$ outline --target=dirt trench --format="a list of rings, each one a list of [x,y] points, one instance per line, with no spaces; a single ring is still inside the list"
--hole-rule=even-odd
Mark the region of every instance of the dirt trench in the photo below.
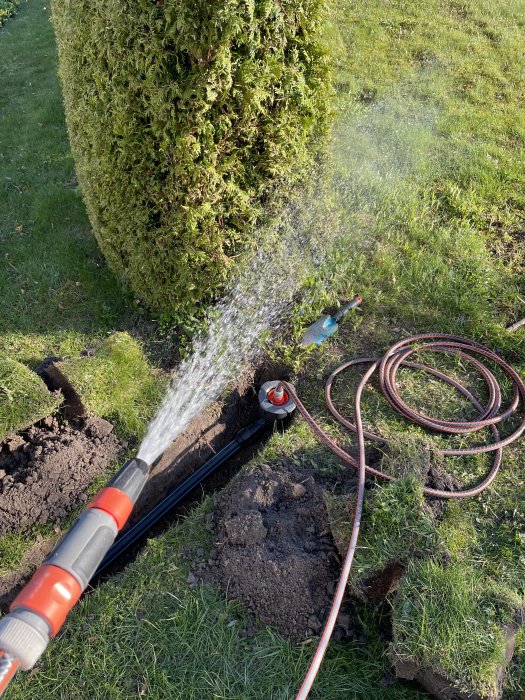
[[[54,390],[61,389],[65,397],[65,407],[60,416],[47,418],[27,430],[0,443],[0,537],[13,533],[31,533],[36,526],[52,524],[56,536],[43,538],[37,534],[35,545],[27,551],[19,566],[0,577],[0,609],[5,610],[7,604],[46,556],[62,532],[62,526],[70,513],[88,500],[87,492],[94,479],[106,474],[110,466],[123,459],[130,446],[117,439],[111,423],[98,417],[88,417],[79,397],[51,363],[43,365],[48,385]],[[149,480],[135,507],[127,527],[135,523],[198,467],[234,438],[237,432],[255,420],[259,414],[257,391],[260,384],[269,379],[286,376],[286,368],[264,361],[245,370],[223,400],[212,404],[202,412],[153,465]],[[222,487],[240,465],[237,461],[209,479],[208,488]]]

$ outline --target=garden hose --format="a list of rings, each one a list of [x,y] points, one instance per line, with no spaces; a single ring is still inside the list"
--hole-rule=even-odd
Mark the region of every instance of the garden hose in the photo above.
[[[437,432],[459,435],[466,435],[485,428],[491,429],[493,442],[479,446],[459,449],[435,449],[436,453],[448,456],[472,455],[488,452],[495,452],[492,465],[482,481],[472,488],[450,491],[424,487],[423,491],[426,496],[448,499],[458,499],[478,495],[493,482],[501,465],[503,448],[518,439],[525,430],[525,413],[517,428],[507,437],[501,438],[497,426],[515,414],[519,404],[525,405],[525,385],[515,370],[497,354],[477,342],[447,334],[423,334],[410,337],[395,344],[380,358],[362,358],[342,363],[329,377],[325,386],[325,398],[328,409],[341,425],[357,434],[358,446],[357,460],[342,448],[320,427],[301,402],[293,386],[283,381],[283,387],[317,437],[342,460],[358,470],[357,498],[351,535],[331,609],[318,645],[296,699],[306,700],[314,682],[330,640],[345,593],[357,544],[362,513],[366,474],[390,481],[396,478],[366,464],[365,455],[365,439],[386,446],[389,440],[364,429],[361,414],[361,399],[363,391],[372,375],[378,370],[380,387],[387,401],[397,413],[416,424]],[[437,377],[456,389],[471,402],[480,414],[475,421],[451,421],[434,418],[412,409],[400,397],[396,379],[399,367],[409,367]],[[428,351],[455,355],[473,366],[485,379],[489,392],[488,402],[484,407],[471,392],[454,379],[431,367],[408,359],[415,352]],[[342,372],[355,365],[370,365],[358,384],[355,396],[355,424],[345,418],[335,406],[331,394],[334,381]],[[497,364],[512,383],[513,395],[510,404],[501,411],[501,389],[495,376],[476,355]]]
[[[365,458],[365,438],[385,446],[387,439],[363,429],[360,406],[362,393],[370,377],[379,369],[379,383],[388,402],[402,416],[422,426],[438,432],[464,435],[489,427],[494,438],[490,444],[472,448],[435,450],[443,455],[467,455],[495,451],[494,461],[485,478],[476,486],[467,490],[445,491],[424,487],[425,495],[442,498],[462,498],[477,495],[491,484],[500,468],[503,448],[521,436],[525,430],[525,416],[512,434],[502,439],[496,426],[513,415],[521,402],[525,404],[525,385],[517,373],[498,355],[478,343],[454,336],[425,334],[411,337],[392,346],[382,358],[362,358],[344,363],[331,374],[326,383],[325,392],[327,406],[338,422],[358,435],[358,455],[357,460],[342,448],[320,428],[299,399],[293,385],[283,381],[268,382],[260,389],[259,400],[264,413],[274,420],[284,419],[297,408],[320,440],[342,459],[356,468],[359,474],[357,499],[351,536],[332,606],[318,646],[296,700],[306,700],[313,684],[329,642],[345,592],[357,543],[361,519],[366,473],[391,481],[393,477],[367,465]],[[50,638],[56,634],[126,521],[148,477],[150,466],[136,458],[128,461],[111,481],[95,498],[12,603],[9,614],[0,620],[0,696],[19,668],[30,669],[46,648]],[[426,372],[444,381],[468,398],[481,415],[474,421],[445,421],[427,416],[409,407],[399,395],[395,376],[399,367],[409,367]],[[485,407],[460,383],[435,369],[407,359],[412,354],[423,350],[453,354],[471,364],[485,378],[489,391],[489,399]],[[335,378],[347,368],[362,364],[370,364],[358,385],[355,398],[355,425],[343,417],[332,402],[331,391]],[[493,373],[473,355],[480,355],[498,365],[513,384],[513,396],[509,406],[501,412],[501,389]]]
[[[280,382],[268,382],[261,388],[260,397],[262,416],[252,424],[239,431],[233,440],[179,485],[144,518],[114,543],[117,534],[124,527],[139,496],[149,477],[151,466],[137,457],[127,461],[119,471],[88,505],[69,531],[62,538],[11,604],[9,613],[0,620],[0,695],[1,697],[19,669],[28,670],[34,666],[46,649],[51,638],[56,635],[93,577],[99,574],[121,553],[130,546],[170,509],[208,476],[274,421],[286,418],[295,408],[289,400],[283,401],[278,407],[266,400],[268,392],[274,392]]]

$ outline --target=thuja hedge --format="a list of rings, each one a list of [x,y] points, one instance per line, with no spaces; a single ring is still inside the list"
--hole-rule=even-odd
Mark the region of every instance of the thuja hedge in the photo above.
[[[312,145],[325,130],[327,110],[327,66],[320,39],[324,0],[53,0],[53,18],[57,36],[67,120],[79,181],[96,237],[110,265],[146,304],[167,314],[183,314],[194,311],[199,302],[219,291],[240,250],[256,242],[253,226],[276,183],[292,183],[311,166]]]

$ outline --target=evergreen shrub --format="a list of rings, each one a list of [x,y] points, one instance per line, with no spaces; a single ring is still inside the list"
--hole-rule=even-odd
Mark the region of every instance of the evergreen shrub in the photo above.
[[[273,189],[284,183],[286,189],[312,166],[312,143],[319,143],[327,122],[327,63],[321,39],[324,0],[53,0],[53,19],[57,37],[67,121],[78,177],[95,235],[111,267],[146,305],[169,315],[192,314],[203,299],[210,298],[220,290],[239,252],[256,243],[253,227]]]

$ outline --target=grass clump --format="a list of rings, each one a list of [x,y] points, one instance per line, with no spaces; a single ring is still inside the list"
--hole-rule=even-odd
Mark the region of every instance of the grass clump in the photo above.
[[[161,399],[166,384],[163,375],[151,367],[145,356],[141,345],[128,334],[122,332],[113,334],[98,344],[88,356],[77,357],[63,361],[58,366],[79,395],[88,412],[111,420],[121,434],[141,437],[151,416]]]
[[[46,386],[39,376],[24,365],[16,361],[0,355],[0,441],[11,433],[15,433],[51,414],[57,409],[61,402],[61,396],[49,392]]]
[[[352,587],[358,589],[361,583],[371,576],[382,571],[392,562],[405,563],[411,556],[431,553],[437,548],[439,540],[432,514],[424,499],[421,483],[412,476],[379,486],[367,493],[364,503],[358,550],[355,556],[352,572]],[[350,538],[355,498],[327,494],[325,498],[333,535],[339,550],[345,552]]]
[[[394,608],[393,624],[394,640],[392,647],[395,657],[443,675],[459,689],[491,697],[497,692],[501,667],[506,664],[506,649],[505,626],[511,624],[521,603],[520,597],[508,589],[489,580],[474,566],[468,566],[463,562],[453,561],[447,565],[435,558],[429,558],[422,561],[411,561],[408,571],[401,584]]]
[[[110,265],[149,306],[179,320],[196,311],[198,304],[221,288],[241,247],[258,243],[253,238],[253,224],[261,212],[261,205],[278,182],[290,184],[312,164],[311,143],[324,131],[327,111],[327,67],[320,35],[322,0],[268,0],[262,3],[213,0],[129,3],[124,7],[116,0],[80,4],[54,0],[52,7],[58,45],[68,127],[80,183],[95,234]]]

